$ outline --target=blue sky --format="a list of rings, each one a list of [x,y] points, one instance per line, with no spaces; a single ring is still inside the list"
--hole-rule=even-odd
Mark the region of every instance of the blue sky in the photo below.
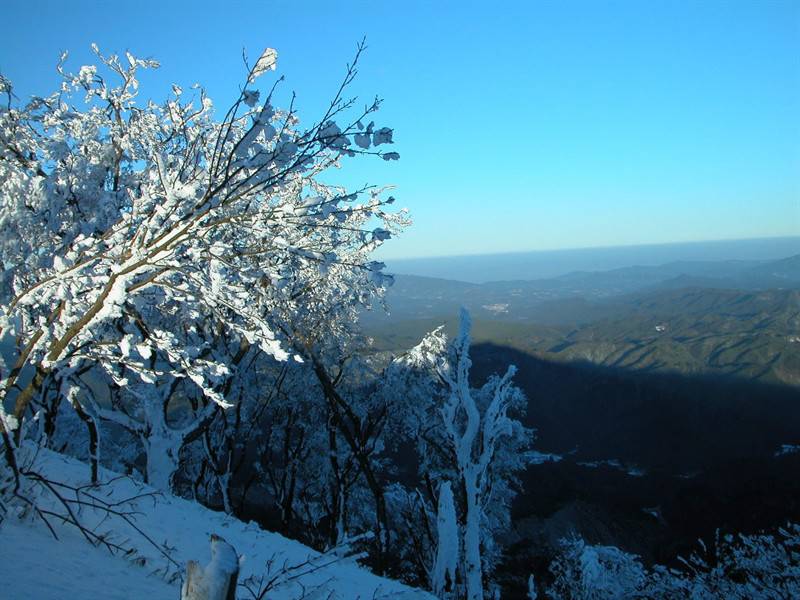
[[[220,109],[234,97],[243,76],[242,48],[254,59],[266,45],[279,51],[279,73],[286,76],[283,98],[296,91],[301,116],[313,121],[334,91],[358,40],[366,34],[368,45],[353,92],[366,101],[377,94],[386,100],[378,124],[393,126],[401,161],[351,160],[330,181],[397,185],[398,203],[410,209],[415,225],[382,251],[387,258],[800,235],[800,3],[795,1],[571,2],[261,2],[243,3],[165,2],[38,2],[35,10],[16,0],[5,0],[0,45],[0,71],[16,84],[18,96],[51,91],[56,83],[54,65],[61,49],[70,49],[74,69],[90,61],[89,44],[96,41],[102,49],[158,58],[164,67],[143,80],[144,93],[160,101],[172,84],[203,83]]]

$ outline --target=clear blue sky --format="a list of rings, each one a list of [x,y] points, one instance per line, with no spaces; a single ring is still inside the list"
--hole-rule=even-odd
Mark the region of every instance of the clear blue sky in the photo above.
[[[335,179],[348,184],[396,184],[398,201],[411,210],[415,225],[384,249],[385,258],[759,237],[800,235],[800,1],[574,2],[272,2],[232,3],[118,2],[27,2],[4,0],[0,42],[0,71],[15,83],[20,96],[51,91],[56,80],[53,68],[60,50],[70,49],[74,70],[89,61],[89,44],[159,59],[164,67],[143,81],[145,94],[164,99],[170,83],[203,83],[219,108],[231,100],[243,75],[241,48],[255,58],[266,45],[279,50],[279,72],[287,77],[284,92],[297,91],[301,115],[312,121],[334,90],[358,40],[366,34],[368,47],[354,91],[367,100],[376,93],[386,100],[379,122],[393,127],[401,161],[352,160]]]

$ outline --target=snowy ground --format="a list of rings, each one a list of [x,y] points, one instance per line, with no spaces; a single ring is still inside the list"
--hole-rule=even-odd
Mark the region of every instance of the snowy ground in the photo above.
[[[9,599],[50,600],[73,598],[102,598],[106,600],[128,600],[134,598],[145,598],[149,600],[176,600],[179,596],[179,586],[171,585],[159,578],[148,576],[147,571],[103,549],[93,547],[75,533],[65,531],[59,532],[60,540],[56,542],[46,527],[17,521],[8,521],[0,531],[0,576],[4,582],[0,597]]]
[[[133,551],[126,557],[119,552],[113,556],[106,548],[92,547],[75,529],[53,523],[60,539],[56,541],[40,519],[7,517],[0,530],[0,597],[36,600],[62,600],[66,598],[102,598],[106,600],[136,598],[176,600],[180,594],[180,578],[186,561],[193,559],[205,565],[210,559],[209,534],[216,533],[231,543],[242,557],[239,582],[264,575],[266,581],[278,576],[275,587],[265,596],[271,600],[293,600],[302,596],[335,600],[380,599],[431,600],[430,594],[373,575],[348,559],[318,553],[298,543],[179,498],[158,493],[138,482],[104,471],[100,478],[106,483],[98,488],[66,493],[64,497],[79,498],[86,504],[81,512],[82,522],[111,541]],[[39,451],[33,463],[36,470],[49,478],[77,486],[85,484],[89,474],[85,464],[52,452]],[[133,502],[120,504],[130,522],[118,517],[111,517],[91,507],[101,501],[114,504],[132,498]],[[63,513],[63,509],[49,492],[42,491],[37,504]],[[252,598],[252,594],[240,585],[237,598]],[[250,590],[257,591],[259,585],[250,579]]]

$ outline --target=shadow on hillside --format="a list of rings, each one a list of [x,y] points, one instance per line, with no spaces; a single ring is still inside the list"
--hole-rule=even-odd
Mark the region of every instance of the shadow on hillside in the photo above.
[[[536,450],[564,455],[562,460],[529,467],[522,479],[523,489],[514,506],[513,551],[505,568],[509,576],[543,569],[546,555],[553,551],[560,538],[578,534],[593,543],[616,545],[653,561],[669,563],[695,548],[698,537],[710,542],[715,530],[749,532],[778,526],[789,520],[800,522],[800,453],[778,454],[783,444],[800,444],[800,389],[750,381],[730,376],[693,376],[613,369],[585,363],[554,363],[512,348],[490,344],[477,344],[472,349],[474,384],[514,363],[520,369],[515,380],[530,399],[524,423],[537,429]],[[590,466],[578,464],[611,460],[618,463]]]
[[[733,376],[697,375],[616,369],[583,362],[559,363],[545,360],[510,347],[486,343],[474,346],[471,351],[474,364],[472,374],[477,384],[489,374],[502,371],[511,363],[520,369],[514,380],[530,398],[526,425],[538,428],[538,447],[544,451],[562,454],[570,452],[582,460],[615,459],[679,475],[712,466],[721,460],[771,456],[784,444],[800,444],[800,388],[752,381]]]

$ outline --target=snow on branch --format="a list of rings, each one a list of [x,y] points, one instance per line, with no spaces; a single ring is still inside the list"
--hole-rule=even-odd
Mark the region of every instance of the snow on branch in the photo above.
[[[283,333],[289,324],[329,318],[333,328],[343,328],[361,306],[369,306],[393,280],[371,254],[409,223],[405,212],[389,209],[395,199],[370,185],[354,191],[320,182],[320,175],[356,155],[390,156],[381,149],[393,142],[393,129],[364,124],[380,107],[377,98],[359,110],[347,93],[365,44],[361,43],[322,117],[304,127],[292,101],[283,109],[274,104],[275,85],[260,91],[254,87],[277,66],[277,51],[268,47],[248,71],[238,97],[226,111],[219,114],[201,86],[188,93],[175,84],[172,96],[160,103],[141,100],[140,70],[159,67],[156,60],[105,53],[93,46],[98,63],[69,71],[66,53],[57,66],[62,84],[51,94],[19,104],[11,94],[11,82],[1,81],[9,102],[0,109],[0,337],[13,351],[10,368],[0,368],[0,401],[14,412],[3,420],[5,460],[12,473],[15,449],[36,403],[46,414],[61,391],[97,438],[97,422],[117,424],[147,440],[157,455],[170,456],[170,464],[158,470],[161,487],[168,487],[182,444],[200,433],[219,409],[231,409],[230,384],[237,375],[237,349],[244,343],[281,362],[295,354]],[[176,428],[163,423],[169,401],[161,394],[180,379],[180,393],[203,401],[192,422]],[[104,385],[112,399],[110,406],[91,397]],[[90,384],[75,377],[89,368]]]

